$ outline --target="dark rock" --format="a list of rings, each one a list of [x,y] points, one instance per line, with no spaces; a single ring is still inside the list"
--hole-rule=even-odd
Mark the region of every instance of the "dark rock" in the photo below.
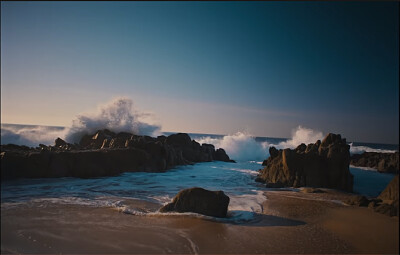
[[[355,154],[351,156],[350,164],[354,166],[364,167],[368,167],[376,169],[380,172],[385,173],[392,173],[399,174],[399,152],[391,153],[366,152],[365,152],[361,154]]]
[[[284,186],[283,184],[278,182],[279,183],[266,183],[266,188],[283,188]]]
[[[109,148],[124,148],[126,143],[127,138],[125,137],[114,137],[116,138],[112,138],[108,145]],[[109,139],[104,139],[107,140]]]
[[[176,166],[222,159],[231,161],[222,148],[216,153],[213,145],[206,144],[200,145],[197,141],[192,141],[188,135],[183,133],[172,135],[168,137],[162,136],[155,138],[148,136],[139,136],[124,132],[116,133],[106,130],[99,130],[94,135],[88,134],[83,136],[78,144],[69,144],[59,138],[55,141],[56,146],[49,146],[41,145],[37,149],[24,146],[10,145],[1,145],[1,170],[2,180],[18,178],[72,177],[79,177],[83,178],[114,175],[128,171],[161,172]]]
[[[256,182],[265,183],[264,179],[260,178],[262,177],[257,176],[255,179]]]
[[[383,200],[379,199],[372,198],[369,203],[368,206],[368,208],[372,208],[372,209],[381,204],[383,202],[381,201]]]
[[[353,177],[349,170],[349,163],[350,159],[349,146],[340,135],[328,134],[322,142],[318,140],[315,144],[310,144],[307,146],[303,144],[299,146],[294,150],[289,149],[279,150],[279,151],[272,147],[270,149],[270,157],[262,163],[265,167],[259,172],[259,178],[263,179],[265,183],[279,183],[285,186],[294,187],[299,187],[303,186],[312,187],[316,187],[333,188],[351,192],[353,187]]]
[[[299,145],[295,150],[297,153],[302,153],[306,151],[307,146],[303,143]]]
[[[220,161],[231,162],[235,163],[235,161],[230,159],[228,155],[226,153],[224,149],[220,148],[216,150],[213,156],[214,160]]]
[[[57,138],[55,141],[55,146],[57,147],[61,147],[67,145],[67,143],[63,140],[61,138]]]
[[[197,213],[209,216],[220,217],[226,217],[229,203],[229,197],[225,195],[223,191],[212,191],[206,190],[202,188],[191,188],[180,191],[175,197],[172,202],[164,206],[160,210],[160,212],[190,212]]]
[[[15,152],[22,151],[30,151],[31,149],[30,147],[22,145],[23,146],[12,144],[7,144],[5,145],[0,145],[0,150],[3,151],[17,151]]]
[[[354,205],[363,207],[367,207],[371,201],[366,198],[365,196],[357,195],[358,196],[353,196],[346,201],[344,202],[349,205]]]
[[[279,155],[279,151],[274,147],[270,147],[269,150],[270,157],[273,158],[277,157]]]
[[[396,175],[383,191],[381,193],[378,197],[379,199],[386,200],[399,200],[399,175]]]
[[[399,207],[398,203],[396,204],[392,204],[383,203],[373,208],[375,212],[376,212],[389,216],[399,216]]]
[[[176,133],[178,134],[173,134],[167,137],[165,142],[170,145],[176,146],[179,147],[191,147],[191,139],[189,135],[184,133]]]
[[[159,136],[158,135],[157,140],[163,143],[165,142],[166,138],[166,136],[162,135],[163,136]]]
[[[301,192],[304,193],[326,193],[326,192],[320,189],[316,188],[310,188],[309,187],[301,189]]]

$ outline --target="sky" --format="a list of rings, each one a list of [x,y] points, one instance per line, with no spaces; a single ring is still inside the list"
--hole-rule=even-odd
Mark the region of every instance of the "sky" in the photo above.
[[[339,133],[351,141],[399,143],[399,2],[279,2],[1,2],[1,123],[30,124],[69,126],[75,116],[119,96],[130,97],[134,102],[136,109],[153,113],[164,131],[221,134],[231,134],[238,131],[246,131],[257,136],[290,137],[291,131],[299,125],[328,133]]]

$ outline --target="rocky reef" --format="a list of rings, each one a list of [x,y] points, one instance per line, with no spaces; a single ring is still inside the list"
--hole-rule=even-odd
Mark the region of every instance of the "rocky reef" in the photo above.
[[[352,154],[350,164],[354,166],[374,168],[383,173],[390,173],[399,174],[399,152],[391,153],[366,152],[360,154]]]
[[[10,144],[1,146],[1,172],[2,180],[21,178],[70,177],[79,177],[83,178],[118,175],[123,172],[135,172],[139,171],[154,172],[161,172],[176,166],[216,160],[222,161],[233,162],[223,149],[216,149],[210,144],[200,144],[184,133],[173,134],[167,137],[163,136],[154,137],[134,135],[126,132],[116,133],[106,130],[100,130],[93,134],[83,136],[78,144],[70,144],[57,137],[53,147],[41,144],[36,148],[32,148]]]
[[[350,154],[346,139],[342,139],[340,135],[329,133],[322,141],[318,140],[316,143],[307,145],[303,144],[299,145],[296,149],[290,149],[278,150],[272,146],[269,150],[270,157],[262,163],[264,168],[260,170],[256,181],[267,183],[267,187],[299,187],[303,186],[312,187],[320,187],[337,189],[349,192],[353,191],[353,177],[349,170]]]
[[[192,212],[201,214],[209,216],[220,217],[226,217],[229,203],[230,199],[223,191],[211,191],[200,188],[194,187],[196,188],[185,189],[180,191],[174,198],[172,202],[164,206],[160,210],[160,212]]]

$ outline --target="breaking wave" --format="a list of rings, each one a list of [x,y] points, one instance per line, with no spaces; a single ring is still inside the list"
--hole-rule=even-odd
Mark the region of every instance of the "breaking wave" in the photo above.
[[[138,111],[134,109],[132,99],[121,97],[113,100],[105,104],[98,107],[97,111],[78,115],[73,119],[71,127],[56,127],[32,125],[1,124],[1,144],[11,144],[24,145],[34,147],[40,143],[48,145],[53,144],[55,139],[59,137],[71,143],[77,143],[83,135],[90,134],[102,129],[108,129],[115,132],[128,132],[140,135],[144,135],[155,136],[160,134],[161,125],[155,123],[153,114]]]
[[[260,160],[266,157],[266,154],[268,150],[267,143],[260,143],[256,141],[254,137],[249,134],[238,132],[236,134],[225,136],[222,139],[207,137],[199,140],[200,143],[204,143],[213,144],[217,148],[223,148],[231,158],[240,161],[246,161],[258,159]]]
[[[108,129],[115,132],[128,132],[140,135],[148,135],[152,136],[160,133],[161,126],[157,124],[152,123],[152,114],[139,112],[133,108],[133,101],[128,98],[117,98],[106,104],[101,106],[100,106],[96,112],[78,115],[72,122],[72,126],[69,128],[65,138],[69,142],[78,142],[83,135],[93,133],[100,129]]]
[[[294,130],[292,131],[292,135],[291,139],[287,140],[286,142],[282,142],[280,143],[276,146],[280,149],[287,148],[295,148],[299,145],[303,143],[307,145],[307,144],[314,143],[318,140],[322,140],[324,137],[322,132],[313,130],[314,129],[307,128],[301,127],[303,126],[299,126]]]
[[[303,143],[307,144],[314,143],[318,140],[323,140],[323,132],[315,131],[311,129],[298,126],[292,133],[292,137],[281,142],[275,143],[266,141],[264,142],[257,142],[255,137],[247,133],[242,132],[238,132],[232,135],[228,135],[221,138],[217,138],[205,137],[199,140],[200,143],[206,143],[213,144],[217,148],[224,148],[227,153],[232,159],[240,161],[261,160],[266,159],[269,155],[269,147],[273,146],[279,149],[290,148],[294,148]]]
[[[53,144],[55,139],[58,137],[64,137],[66,133],[66,129],[63,127],[36,126],[32,125],[21,125],[5,124],[1,124],[1,144],[12,144],[23,145],[32,147],[36,147],[39,143],[46,144]]]
[[[353,145],[353,143],[350,143],[350,153],[353,154],[361,154],[365,152],[369,152],[386,153],[394,153],[398,151],[398,150],[383,149],[377,148],[373,148],[366,146],[361,146]]]

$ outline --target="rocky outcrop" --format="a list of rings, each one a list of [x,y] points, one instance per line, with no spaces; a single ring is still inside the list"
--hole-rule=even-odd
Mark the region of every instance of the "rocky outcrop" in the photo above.
[[[368,207],[376,212],[390,216],[399,216],[399,174],[392,179],[392,180],[377,198],[372,198],[368,199],[367,197],[359,195],[355,195],[344,201],[346,204],[364,207]]]
[[[271,156],[263,162],[264,168],[260,170],[259,174],[256,180],[267,183],[267,186],[280,186],[299,187],[303,186],[312,187],[319,187],[332,188],[352,192],[353,186],[353,177],[349,170],[350,155],[349,150],[349,145],[347,145],[346,140],[339,135],[329,133],[322,141],[318,140],[315,144],[301,144],[295,150],[290,149],[278,150],[272,146],[269,150]]]
[[[148,136],[139,136],[124,132],[116,133],[106,130],[100,130],[94,134],[83,136],[78,144],[70,144],[57,137],[54,146],[39,145],[36,149],[24,146],[6,145],[1,145],[1,170],[2,180],[18,178],[72,177],[80,177],[84,178],[115,175],[125,172],[133,171],[162,172],[175,166],[215,160],[231,162],[228,155],[216,154],[214,146],[209,144],[200,144],[193,140],[186,134],[175,134],[167,137],[161,136],[156,138]]]
[[[361,154],[352,154],[350,164],[354,166],[374,168],[383,173],[392,173],[399,174],[399,152],[391,153],[365,152]]]
[[[383,200],[399,200],[399,174],[392,179],[392,180],[387,186],[381,193],[378,197],[379,198]]]
[[[217,149],[214,153],[213,151],[213,156],[215,159],[216,160],[220,161],[231,162],[235,163],[235,161],[230,159],[228,155],[226,153],[224,149],[221,148]]]
[[[180,191],[174,198],[172,202],[164,206],[160,210],[160,212],[190,212],[197,213],[209,216],[218,217],[226,217],[229,203],[230,200],[228,196],[225,195],[223,191],[211,191],[196,187]]]

